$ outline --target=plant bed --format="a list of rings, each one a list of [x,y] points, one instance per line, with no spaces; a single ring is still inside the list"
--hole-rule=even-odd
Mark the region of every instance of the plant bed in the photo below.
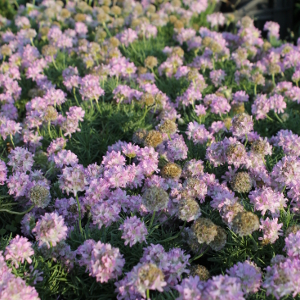
[[[266,40],[247,15],[238,22],[215,11],[217,3],[212,1],[137,2],[133,1],[66,2],[45,0],[37,6],[30,4],[20,6],[12,22],[0,16],[0,154],[0,299],[156,299],[212,300],[267,299],[298,299],[300,291],[300,225],[299,221],[300,135],[300,41],[295,46],[279,39],[279,24],[272,22],[265,23]]]

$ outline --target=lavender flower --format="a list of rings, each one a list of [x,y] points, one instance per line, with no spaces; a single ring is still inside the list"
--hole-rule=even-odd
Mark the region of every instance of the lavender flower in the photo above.
[[[147,228],[144,223],[140,219],[135,216],[133,217],[127,217],[124,222],[119,228],[123,233],[122,232],[122,237],[125,241],[124,245],[128,245],[131,247],[138,242],[141,243],[144,241],[146,242],[146,237],[148,233]]]
[[[24,263],[25,259],[30,265],[32,263],[32,259],[30,258],[34,253],[33,249],[32,248],[32,244],[29,242],[27,238],[18,235],[13,239],[11,240],[5,251],[5,259],[7,260],[11,260],[15,267],[17,268],[19,267],[19,263]]]
[[[40,247],[44,245],[45,245],[49,248],[51,247],[55,247],[58,243],[66,238],[68,229],[64,224],[64,220],[63,217],[59,216],[57,213],[53,212],[54,213],[47,213],[38,220],[35,227],[32,231],[35,235]]]

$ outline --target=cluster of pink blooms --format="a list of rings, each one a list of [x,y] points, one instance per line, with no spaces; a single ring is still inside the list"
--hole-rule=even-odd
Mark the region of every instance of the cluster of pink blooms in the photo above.
[[[87,240],[77,249],[76,253],[82,257],[78,261],[79,265],[84,266],[89,270],[91,276],[96,277],[96,280],[102,283],[107,282],[111,279],[115,279],[122,274],[122,270],[125,263],[123,256],[120,252],[118,248],[113,248],[110,244],[106,244],[99,242],[96,243],[94,240]]]
[[[92,7],[84,7],[84,2],[68,1],[63,9],[60,1],[45,0],[40,4],[42,9],[20,7],[14,21],[16,31],[9,30],[10,22],[1,16],[0,69],[0,135],[7,148],[7,157],[0,159],[0,185],[23,211],[27,211],[21,222],[22,236],[16,235],[0,254],[0,299],[39,299],[36,290],[20,278],[15,277],[9,267],[19,269],[21,265],[32,264],[36,248],[46,258],[61,262],[68,271],[76,266],[82,267],[99,283],[114,282],[117,299],[145,299],[149,291],[167,292],[175,288],[181,300],[208,299],[244,299],[262,288],[277,299],[289,295],[300,294],[300,231],[292,232],[283,237],[285,228],[281,216],[286,214],[288,209],[299,216],[300,208],[300,137],[285,126],[270,138],[254,130],[266,122],[284,123],[290,118],[288,104],[300,104],[300,38],[296,45],[285,43],[272,48],[272,41],[279,39],[279,24],[270,21],[265,24],[269,42],[265,41],[249,16],[238,21],[236,34],[212,30],[231,22],[222,13],[216,12],[205,17],[211,27],[189,28],[196,16],[218,1],[202,0],[164,1],[160,5],[149,0],[125,0],[110,7],[110,1],[100,1]],[[131,141],[117,141],[109,146],[105,155],[86,166],[74,148],[82,128],[92,116],[94,101],[99,111],[102,101],[125,113],[137,106],[152,118],[151,126],[136,131]],[[262,247],[271,244],[281,247],[285,256],[277,254],[263,270],[252,261],[238,262],[226,271],[226,275],[216,275],[205,281],[188,274],[194,265],[190,257],[207,247],[213,254],[227,246],[227,233],[242,237],[250,236]],[[106,230],[114,225],[124,247],[144,249],[142,257],[132,269],[125,273],[125,253],[108,242],[87,239],[74,251],[67,242],[73,231],[95,231]],[[137,56],[137,43],[152,44],[166,25],[174,27],[173,44],[162,49],[163,60],[150,56],[136,64],[128,58]],[[162,245],[149,243],[152,232],[172,219],[182,234],[171,238],[183,247],[165,249]],[[159,89],[165,82],[184,82],[186,86],[171,96]],[[203,208],[219,213],[219,225],[214,224]],[[25,96],[24,79],[34,87]],[[52,79],[48,75],[55,70],[62,75]],[[67,65],[75,57],[79,67]],[[277,75],[289,73],[287,82]],[[187,63],[185,49],[192,59]],[[63,60],[64,70],[56,65]],[[227,64],[232,66],[227,70],[220,69]],[[272,157],[277,152],[283,155]]]
[[[34,287],[28,286],[27,287],[26,282],[19,277],[15,277],[11,269],[7,267],[2,251],[0,253],[0,299],[6,300],[11,299],[39,300],[40,299],[37,292]],[[10,249],[14,248],[14,241],[12,241]],[[22,254],[17,254],[20,259]],[[23,245],[19,251],[21,252]]]

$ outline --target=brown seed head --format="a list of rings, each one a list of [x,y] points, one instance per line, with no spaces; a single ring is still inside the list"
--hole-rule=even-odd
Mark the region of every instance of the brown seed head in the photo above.
[[[234,219],[233,217],[232,224],[232,230],[236,233],[241,236],[246,236],[259,229],[259,219],[257,215],[251,212],[247,211],[239,213],[238,213]]]
[[[162,177],[167,178],[179,178],[181,176],[182,170],[180,166],[175,163],[173,163],[169,162],[163,167],[161,171]]]
[[[144,141],[144,145],[146,146],[150,146],[155,148],[156,147],[163,142],[162,134],[159,131],[151,130],[147,135]]]
[[[190,273],[189,275],[194,277],[197,276],[198,276],[201,281],[206,281],[210,278],[210,274],[207,268],[201,265],[194,265],[190,267]]]

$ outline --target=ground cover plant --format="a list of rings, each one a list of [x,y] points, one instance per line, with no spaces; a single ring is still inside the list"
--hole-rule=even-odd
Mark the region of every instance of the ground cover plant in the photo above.
[[[239,21],[215,12],[216,1],[198,0],[162,2],[125,0],[121,1],[77,2],[44,0],[38,7],[31,3],[20,7],[12,22],[0,16],[0,136],[0,299],[199,299],[297,299],[300,289],[300,227],[299,220],[300,198],[300,41],[295,45],[279,41],[279,25],[270,21],[265,24],[266,40],[248,16]]]

